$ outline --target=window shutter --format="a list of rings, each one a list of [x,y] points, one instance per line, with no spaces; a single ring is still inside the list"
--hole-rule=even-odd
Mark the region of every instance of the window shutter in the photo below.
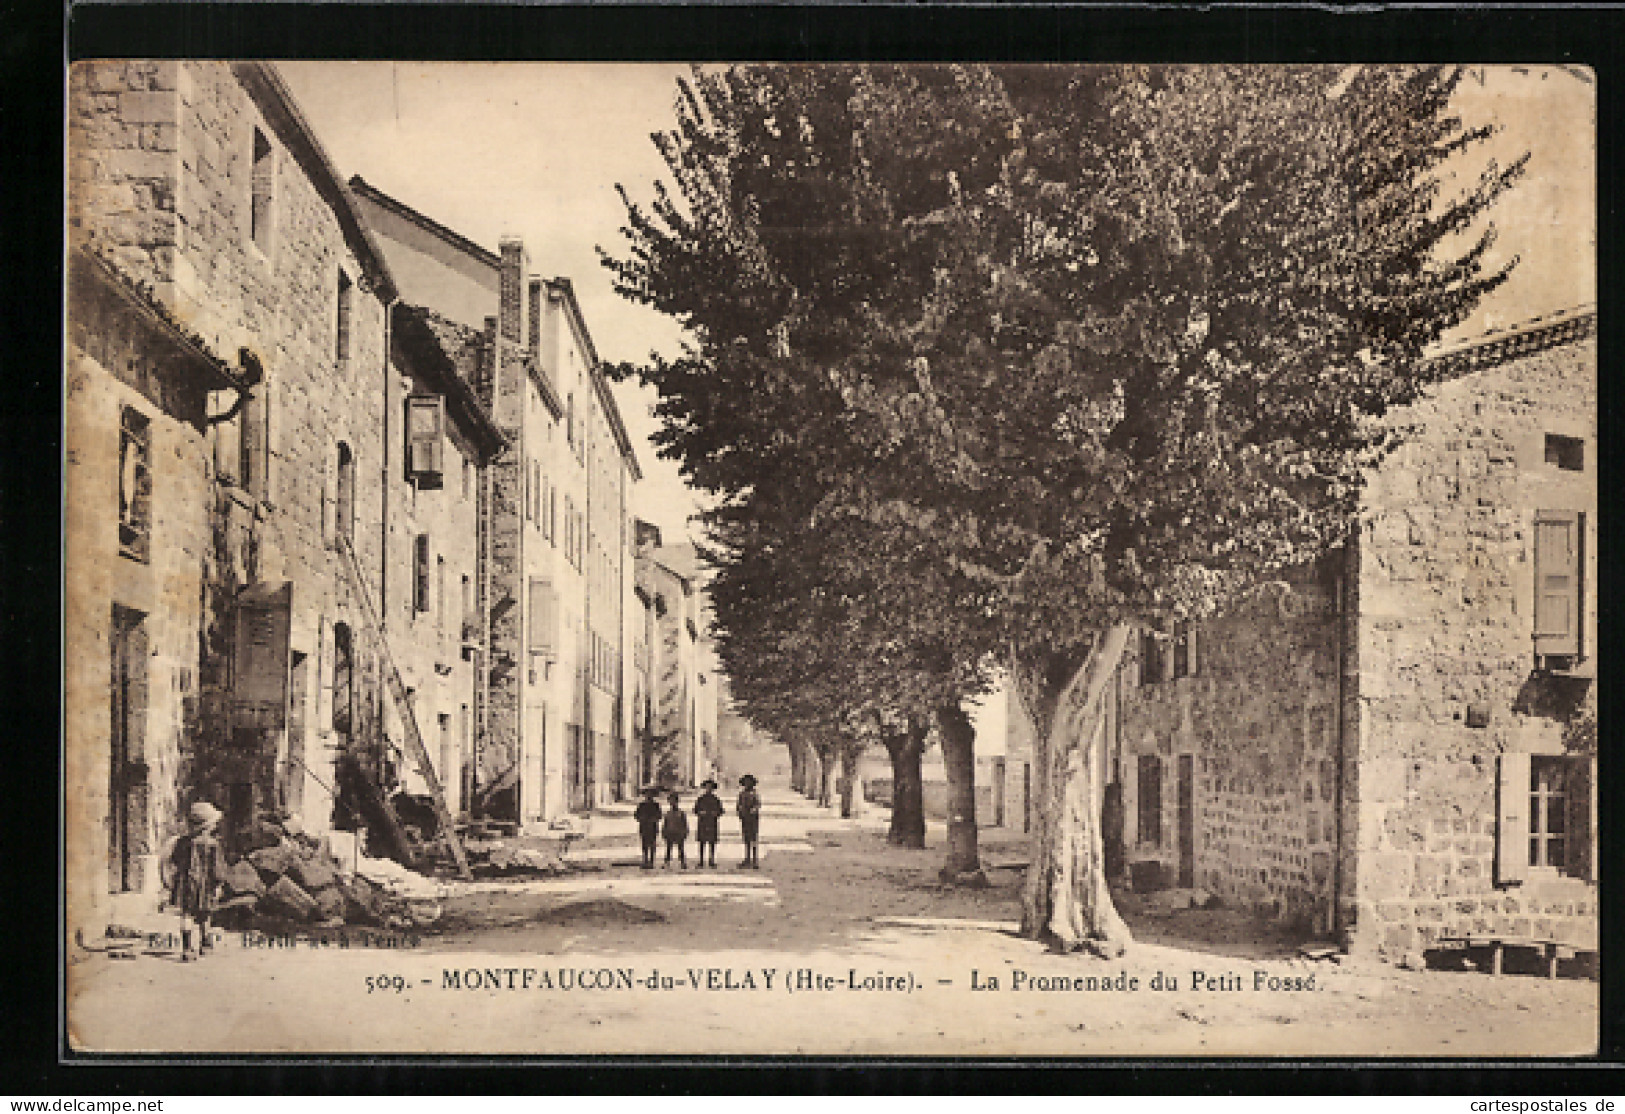
[[[429,579],[430,557],[430,538],[428,534],[422,533],[415,536],[414,557],[414,610],[419,613],[428,611],[430,606],[430,583]]]
[[[1595,773],[1595,758],[1587,755],[1575,755],[1567,763],[1566,805],[1567,859],[1565,873],[1572,877],[1594,881],[1593,864],[1593,812]]]
[[[1573,512],[1557,511],[1539,511],[1535,523],[1535,590],[1534,631],[1535,653],[1542,655],[1578,655],[1580,651],[1579,629],[1580,617],[1580,516]]]
[[[316,722],[319,731],[326,733],[331,722],[331,714],[333,687],[332,665],[334,652],[331,624],[323,617],[318,618],[318,651],[316,669],[318,680]]]
[[[321,502],[321,530],[324,544],[330,547],[334,545],[336,538],[336,452],[331,445],[325,456],[322,481]]]
[[[274,588],[252,587],[244,590],[237,600],[232,685],[233,722],[238,726],[272,730],[285,728],[290,662],[289,648],[292,584],[286,582]]]
[[[444,399],[439,396],[409,396],[408,401],[408,471],[421,481],[438,484],[443,475]]]
[[[532,580],[530,584],[529,647],[531,653],[552,657],[554,651],[554,629],[556,621],[556,597],[550,582],[542,580]]]
[[[1500,754],[1498,768],[1498,820],[1496,838],[1496,884],[1505,885],[1523,881],[1528,877],[1528,850],[1530,834],[1529,807],[1531,784],[1529,753],[1508,753]]]

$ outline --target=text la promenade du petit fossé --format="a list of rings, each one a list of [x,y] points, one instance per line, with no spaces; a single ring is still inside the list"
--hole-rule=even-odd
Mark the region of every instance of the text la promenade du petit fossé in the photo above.
[[[830,970],[814,967],[693,967],[650,968],[597,966],[443,966],[430,975],[382,969],[364,977],[365,992],[404,994],[427,987],[442,991],[640,992],[774,992],[788,994],[845,992],[910,994],[938,988],[962,988],[974,992],[1050,993],[1229,992],[1296,993],[1323,989],[1315,974],[1283,975],[1262,970],[1128,972],[1070,975],[1032,973],[1016,967],[996,974],[972,968],[962,977],[924,978],[910,970]],[[245,948],[388,949],[403,953],[422,945],[417,936],[371,933],[329,936],[244,932],[238,942]]]

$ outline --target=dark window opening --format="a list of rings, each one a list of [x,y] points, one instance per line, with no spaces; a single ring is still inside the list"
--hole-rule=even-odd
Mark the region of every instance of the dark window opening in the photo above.
[[[353,455],[347,444],[341,442],[338,446],[337,464],[338,464],[335,526],[338,536],[348,541],[353,539],[354,506],[355,498],[355,468]]]
[[[1530,762],[1530,813],[1529,866],[1563,868],[1567,862],[1567,823],[1568,805],[1566,757],[1534,756]]]
[[[1584,471],[1584,441],[1580,438],[1548,433],[1545,437],[1544,461],[1566,471]]]
[[[350,352],[350,337],[352,298],[352,281],[341,268],[338,273],[336,331],[335,355],[340,362],[348,360]]]
[[[132,408],[126,407],[121,412],[119,476],[119,546],[122,555],[144,563],[150,557],[151,514],[150,420]]]
[[[1143,755],[1138,758],[1138,804],[1137,808],[1138,824],[1138,840],[1143,845],[1160,847],[1162,831],[1161,798],[1161,759],[1154,755]]]
[[[264,133],[255,128],[253,138],[253,156],[251,180],[250,232],[253,243],[263,251],[269,252],[273,193],[274,169],[272,148]]]

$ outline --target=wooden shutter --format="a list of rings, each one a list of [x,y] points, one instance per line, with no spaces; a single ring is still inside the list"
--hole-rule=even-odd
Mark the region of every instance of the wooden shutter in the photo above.
[[[1594,880],[1593,856],[1595,759],[1587,755],[1576,755],[1569,758],[1566,764],[1566,861],[1564,873],[1575,878]]]
[[[443,476],[444,400],[441,396],[415,395],[407,398],[408,471],[418,480],[438,484]]]
[[[1161,846],[1161,759],[1153,755],[1141,755],[1138,760],[1137,813],[1137,826],[1139,842],[1144,845]]]
[[[415,536],[414,553],[414,610],[421,613],[430,610],[430,538],[428,534],[422,533]]]
[[[1572,511],[1539,511],[1535,523],[1535,588],[1534,631],[1535,653],[1542,655],[1578,655],[1580,651],[1580,516]]]
[[[554,651],[554,630],[556,623],[556,595],[549,581],[531,579],[529,595],[529,649],[531,653],[552,657]]]
[[[235,726],[279,731],[285,726],[290,662],[289,644],[292,589],[291,581],[276,585],[252,586],[243,590],[237,601],[232,687],[232,700]]]
[[[1497,792],[1498,816],[1496,839],[1496,883],[1502,885],[1521,882],[1528,877],[1528,848],[1530,835],[1529,806],[1531,783],[1529,753],[1508,753],[1499,755]]]

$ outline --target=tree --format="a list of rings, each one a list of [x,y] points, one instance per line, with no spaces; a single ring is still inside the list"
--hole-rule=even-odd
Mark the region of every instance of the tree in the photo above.
[[[1105,689],[1137,624],[1212,613],[1259,583],[1338,546],[1357,503],[1363,474],[1394,442],[1383,415],[1420,394],[1438,371],[1421,353],[1507,276],[1481,264],[1494,232],[1474,225],[1523,168],[1488,165],[1470,189],[1446,195],[1440,168],[1483,138],[1448,113],[1459,72],[1449,68],[878,67],[834,70],[737,69],[706,79],[662,147],[689,206],[628,207],[633,258],[616,265],[622,291],[680,315],[699,338],[685,359],[643,369],[662,392],[671,448],[695,480],[747,504],[778,476],[796,474],[825,492],[809,521],[852,520],[932,574],[926,599],[972,601],[1008,654],[1015,683],[1036,724],[1036,827],[1023,930],[1068,949],[1090,945],[1113,955],[1129,941],[1105,884],[1092,761]],[[943,641],[961,669],[983,668],[988,641]]]

